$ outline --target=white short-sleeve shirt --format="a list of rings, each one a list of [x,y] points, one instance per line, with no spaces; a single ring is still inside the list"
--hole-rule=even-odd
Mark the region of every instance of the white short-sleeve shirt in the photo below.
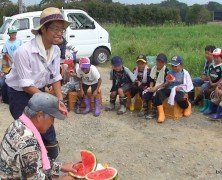
[[[80,67],[77,71],[77,76],[78,78],[82,78],[82,83],[88,85],[92,85],[98,83],[98,81],[100,78],[100,74],[97,68],[93,65],[91,65],[90,68],[90,70],[88,74],[85,74],[81,69]]]

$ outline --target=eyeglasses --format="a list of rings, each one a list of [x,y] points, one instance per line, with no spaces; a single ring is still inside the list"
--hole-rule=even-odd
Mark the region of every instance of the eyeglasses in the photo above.
[[[47,28],[51,29],[54,33],[58,33],[61,32],[63,33],[67,30],[65,28],[61,28],[54,26],[47,26]]]

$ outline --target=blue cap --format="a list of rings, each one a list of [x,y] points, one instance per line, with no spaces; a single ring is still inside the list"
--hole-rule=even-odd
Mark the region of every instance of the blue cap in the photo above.
[[[114,56],[111,60],[111,63],[112,65],[117,67],[118,66],[122,65],[123,63],[122,59],[120,59],[122,58],[118,56]]]
[[[161,53],[157,55],[156,60],[161,60],[162,62],[167,63],[167,56],[163,53]]]
[[[171,60],[169,64],[170,64],[174,66],[178,66],[178,65],[183,63],[182,58],[183,57],[178,56],[174,56]]]

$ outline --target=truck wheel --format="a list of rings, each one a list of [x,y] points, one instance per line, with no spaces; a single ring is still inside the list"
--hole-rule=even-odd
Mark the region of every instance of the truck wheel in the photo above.
[[[94,64],[96,65],[106,63],[104,62],[108,61],[108,59],[110,55],[109,51],[104,48],[99,48],[94,52],[93,57],[93,64]]]

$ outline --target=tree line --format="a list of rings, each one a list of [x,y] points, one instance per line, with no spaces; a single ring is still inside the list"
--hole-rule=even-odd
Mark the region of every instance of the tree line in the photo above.
[[[144,4],[131,5],[127,5],[119,3],[115,3],[110,0],[46,0],[42,0],[39,5],[31,5],[23,8],[25,12],[34,11],[38,11],[50,6],[67,9],[82,9],[88,12],[88,14],[101,23],[115,23],[133,26],[143,26],[141,25],[149,26],[169,24],[181,24],[179,23],[188,24],[194,24],[207,23],[208,21],[212,21],[213,14],[211,13],[214,11],[222,11],[222,4],[215,2],[211,1],[204,5],[195,4],[191,6],[189,6],[176,0],[169,0],[163,1],[158,4],[152,4],[148,5]],[[0,0],[0,7],[2,10],[0,13],[0,22],[2,25],[3,16],[11,16],[19,13],[18,5],[13,3],[9,0]]]

